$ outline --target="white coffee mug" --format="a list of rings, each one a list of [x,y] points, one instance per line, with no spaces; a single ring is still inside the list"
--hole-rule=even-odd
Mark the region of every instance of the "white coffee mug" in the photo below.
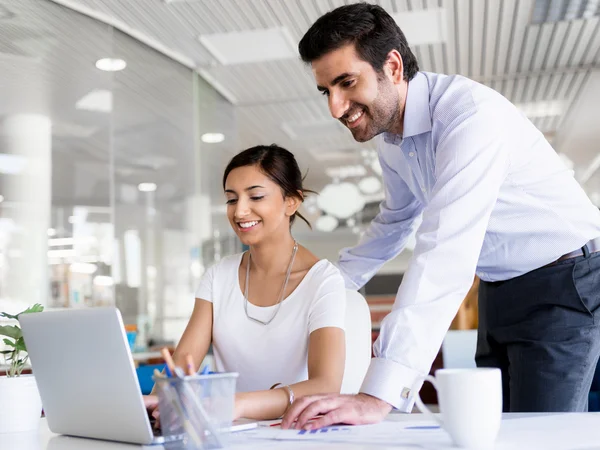
[[[501,371],[496,368],[479,368],[475,369],[440,369],[435,372],[435,377],[428,375],[423,380],[431,382],[437,392],[441,418],[433,414],[423,403],[418,394],[415,398],[416,405],[421,412],[438,422],[449,435],[457,446],[470,449],[486,449],[492,447],[499,431],[502,414],[502,392]]]

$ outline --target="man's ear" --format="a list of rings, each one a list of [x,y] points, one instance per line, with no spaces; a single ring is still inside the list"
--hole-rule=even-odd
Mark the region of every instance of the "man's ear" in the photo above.
[[[393,49],[388,54],[386,61],[384,65],[384,70],[386,74],[391,80],[394,84],[398,84],[403,81],[403,62],[401,56],[397,50]]]

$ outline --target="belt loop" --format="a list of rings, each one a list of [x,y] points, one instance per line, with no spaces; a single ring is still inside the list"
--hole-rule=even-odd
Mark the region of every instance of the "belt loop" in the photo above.
[[[587,243],[581,248],[583,252],[583,256],[586,258],[588,258],[590,254],[590,252],[588,248],[588,244]]]

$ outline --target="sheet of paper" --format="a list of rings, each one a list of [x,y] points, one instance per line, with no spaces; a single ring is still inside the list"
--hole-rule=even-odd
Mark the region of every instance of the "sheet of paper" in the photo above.
[[[246,437],[256,439],[264,439],[282,441],[316,441],[320,442],[389,445],[406,445],[410,447],[435,445],[435,448],[450,448],[452,445],[449,436],[433,422],[423,422],[406,423],[394,422],[384,422],[372,425],[356,426],[334,426],[312,431],[296,430],[283,430],[276,428],[260,427],[243,434]]]
[[[340,426],[305,432],[297,430],[282,430],[276,427],[261,427],[243,433],[240,437],[249,445],[251,440],[277,442],[288,441],[283,448],[318,448],[307,444],[323,445],[327,442],[327,448],[336,449],[342,443],[347,446],[353,445],[359,448],[369,448],[369,446],[390,446],[407,449],[454,449],[450,436],[433,422],[424,421],[396,422],[387,421],[379,424],[362,426]],[[568,413],[529,417],[504,419],[493,450],[583,450],[600,449],[600,413]],[[303,446],[302,442],[306,443],[308,447]]]

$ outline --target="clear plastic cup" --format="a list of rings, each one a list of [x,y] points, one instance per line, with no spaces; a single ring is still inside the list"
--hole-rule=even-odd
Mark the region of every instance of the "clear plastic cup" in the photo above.
[[[169,378],[155,378],[159,404],[161,430],[166,441],[183,439],[179,443],[178,448],[189,449],[207,449],[220,448],[226,445],[229,432],[232,424],[236,389],[237,373],[222,373],[218,374],[186,376],[182,378],[173,377]]]

